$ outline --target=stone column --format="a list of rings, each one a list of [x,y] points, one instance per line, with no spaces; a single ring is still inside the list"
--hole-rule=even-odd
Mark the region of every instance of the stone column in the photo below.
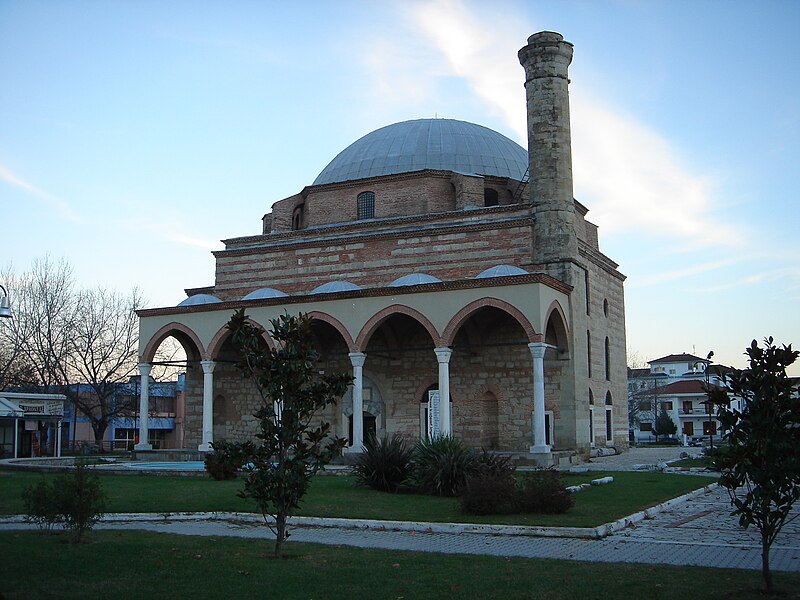
[[[61,449],[62,435],[61,431],[62,421],[58,420],[56,423],[57,430],[56,431],[56,448],[54,454],[55,457],[61,457]]]
[[[451,419],[450,408],[449,385],[449,361],[452,354],[452,349],[446,347],[434,349],[437,359],[439,368],[438,373],[439,402],[440,418],[440,430],[442,435],[451,435]]]
[[[212,451],[211,444],[213,441],[213,373],[216,363],[211,360],[202,360],[201,364],[203,371],[203,403],[202,426],[202,441],[198,448],[199,451]]]
[[[535,454],[550,453],[550,446],[546,444],[545,423],[544,358],[548,344],[539,342],[528,344],[533,360],[533,376],[534,398],[533,425],[533,445],[530,449],[531,453]]]
[[[139,415],[140,419],[139,428],[139,443],[134,446],[134,450],[152,450],[152,446],[149,442],[149,376],[152,364],[143,363],[138,365],[140,376],[140,396]]]
[[[346,450],[351,453],[359,453],[363,451],[363,367],[366,358],[366,354],[359,352],[353,352],[348,355],[352,363],[354,379],[352,393],[353,445]]]

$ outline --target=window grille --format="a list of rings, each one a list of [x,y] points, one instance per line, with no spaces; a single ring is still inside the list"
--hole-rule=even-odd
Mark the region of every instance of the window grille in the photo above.
[[[375,200],[375,196],[374,192],[362,192],[357,197],[357,219],[360,220],[374,218]]]

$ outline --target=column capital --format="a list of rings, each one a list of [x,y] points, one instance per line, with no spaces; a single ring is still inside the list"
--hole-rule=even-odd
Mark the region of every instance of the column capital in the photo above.
[[[443,347],[441,348],[435,348],[434,351],[437,357],[438,363],[449,363],[452,353],[452,349],[448,347]]]
[[[204,374],[212,374],[216,365],[216,362],[212,360],[201,360],[200,363],[202,367]]]
[[[138,368],[139,372],[142,377],[148,377],[152,368],[152,364],[148,363],[139,363]]]
[[[535,359],[543,359],[546,351],[550,346],[549,344],[542,342],[536,342],[532,343],[529,343],[528,346],[532,356]]]
[[[366,353],[358,352],[352,352],[348,354],[350,359],[351,363],[354,368],[359,367],[363,367],[364,364],[367,357]]]

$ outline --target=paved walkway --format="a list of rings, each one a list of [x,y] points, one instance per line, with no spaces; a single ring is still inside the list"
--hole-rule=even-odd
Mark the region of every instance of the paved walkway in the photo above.
[[[412,551],[562,559],[596,562],[617,562],[682,565],[750,569],[760,569],[760,546],[755,531],[742,531],[730,514],[727,493],[718,489],[679,503],[654,516],[600,540],[472,533],[437,533],[425,531],[406,531],[349,529],[333,527],[291,527],[291,541]],[[103,521],[96,527],[103,529],[144,530],[185,535],[271,538],[273,534],[262,524],[232,520],[183,518],[179,520],[137,521],[135,516],[130,516],[130,521]],[[771,564],[775,571],[800,572],[800,518],[785,527],[772,549]],[[8,522],[0,523],[0,530],[31,528],[26,523]]]

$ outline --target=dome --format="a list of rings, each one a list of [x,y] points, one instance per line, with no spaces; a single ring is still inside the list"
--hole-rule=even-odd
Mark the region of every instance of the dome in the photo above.
[[[310,292],[312,294],[341,292],[358,290],[363,289],[359,286],[347,281],[332,281],[319,286]]]
[[[475,277],[476,279],[485,278],[502,277],[507,276],[526,275],[528,272],[516,266],[504,265],[499,265],[492,267],[485,270]]]
[[[448,119],[420,119],[393,124],[374,131],[361,138],[346,148],[330,162],[314,181],[314,185],[326,184],[427,169],[445,170],[477,175],[507,177],[521,181],[528,167],[528,152],[517,143],[497,132],[473,123]]]
[[[399,278],[393,281],[389,285],[389,287],[398,287],[434,283],[438,283],[442,281],[434,276],[422,273],[413,273]]]
[[[265,287],[267,288],[261,288],[249,293],[242,298],[242,300],[268,299],[270,298],[285,297],[288,295],[281,291],[274,288]]]
[[[223,302],[215,296],[208,294],[196,294],[191,296],[190,296],[178,304],[177,306],[193,306],[198,305],[218,303]]]

